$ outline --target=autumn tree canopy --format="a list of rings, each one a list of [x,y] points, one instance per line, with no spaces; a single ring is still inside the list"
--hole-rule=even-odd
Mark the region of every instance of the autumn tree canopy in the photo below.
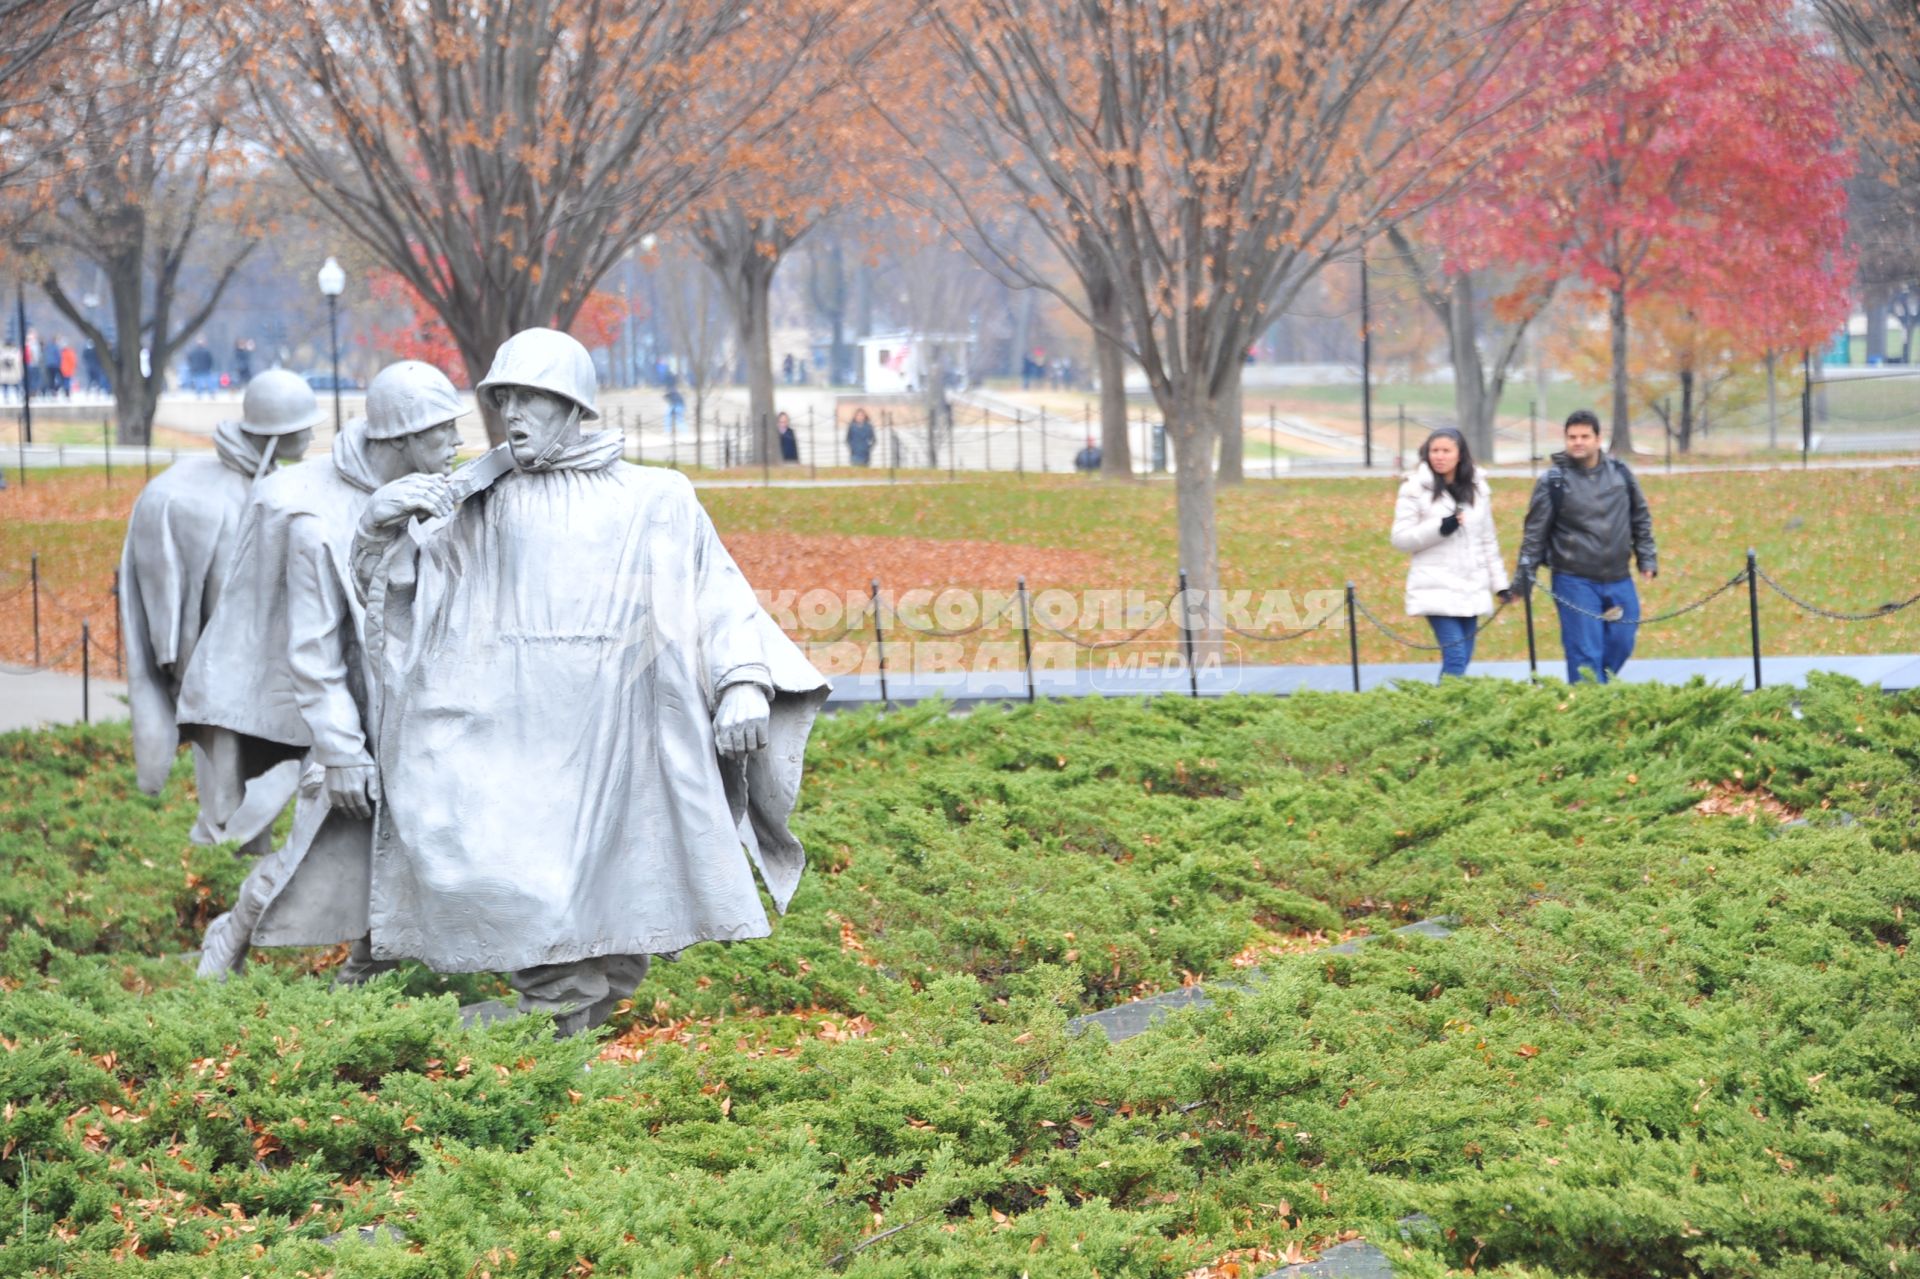
[[[647,234],[660,230],[719,181],[729,141],[745,129],[777,127],[764,110],[784,67],[812,46],[818,15],[741,0],[497,0],[386,5],[347,0],[281,0],[228,10],[232,33],[250,53],[245,68],[265,135],[313,199],[437,312],[457,342],[471,381],[482,377],[499,342],[533,324],[569,327],[599,279]],[[696,92],[709,83],[744,87],[737,93]]]
[[[1843,313],[1849,264],[1843,249],[1847,165],[1837,109],[1846,85],[1835,66],[1790,26],[1787,0],[1582,0],[1563,5],[1530,32],[1524,62],[1557,87],[1554,99],[1519,113],[1513,144],[1494,149],[1457,198],[1436,209],[1433,224],[1457,271],[1497,264],[1519,268],[1525,289],[1567,280],[1605,307],[1612,341],[1612,449],[1633,450],[1629,315],[1635,299],[1648,298],[1695,316],[1706,330],[1751,333],[1756,354],[1801,345]]]
[[[140,2],[114,5],[79,33],[34,107],[9,111],[9,143],[25,158],[9,194],[9,203],[31,220],[44,291],[69,324],[97,346],[114,387],[120,442],[144,442],[171,362],[217,308],[228,285],[265,230],[258,203],[259,163],[241,145],[231,125],[238,102],[231,59],[218,40],[202,4]],[[108,285],[107,316],[98,315],[71,294],[57,271],[64,257],[98,268]],[[206,281],[198,290],[187,287],[193,276]]]
[[[1127,324],[1118,337],[1140,366],[1176,446],[1181,562],[1200,591],[1219,585],[1214,512],[1214,452],[1222,412],[1237,404],[1243,353],[1263,326],[1326,262],[1351,254],[1418,185],[1471,160],[1464,147],[1486,115],[1481,89],[1501,70],[1513,43],[1498,35],[1507,24],[1527,20],[1529,3],[1472,4],[1446,0],[1333,0],[1311,5],[1269,0],[1227,5],[1202,0],[922,0],[918,12],[937,37],[939,83],[907,95],[912,108],[891,113],[892,127],[922,154],[940,155],[939,132],[966,137],[1018,207],[1028,211],[1055,261],[1091,255],[1113,280]],[[958,200],[949,214],[1003,270],[1032,287],[1050,287],[1038,262]],[[1062,293],[1091,323],[1084,301]]]

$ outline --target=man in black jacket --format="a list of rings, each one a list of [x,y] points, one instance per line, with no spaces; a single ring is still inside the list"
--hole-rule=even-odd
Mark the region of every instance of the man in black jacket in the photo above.
[[[1579,682],[1583,669],[1604,683],[1624,666],[1633,650],[1641,608],[1630,568],[1630,557],[1646,580],[1657,576],[1657,556],[1649,508],[1635,477],[1624,463],[1601,452],[1598,417],[1589,410],[1577,410],[1565,422],[1566,451],[1553,455],[1554,465],[1537,480],[1526,517],[1513,590],[1530,591],[1537,566],[1544,564],[1552,569],[1551,593],[1556,601],[1570,682]]]

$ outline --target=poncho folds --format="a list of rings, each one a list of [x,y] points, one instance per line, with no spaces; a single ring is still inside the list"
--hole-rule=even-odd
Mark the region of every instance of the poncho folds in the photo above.
[[[138,786],[148,794],[159,794],[168,776],[180,741],[175,702],[203,629],[220,599],[236,530],[264,449],[273,449],[275,440],[249,435],[229,421],[215,430],[216,458],[190,458],[175,463],[147,484],[133,506],[121,563],[121,609]]]
[[[617,434],[591,434],[539,471],[510,471],[433,530],[416,523],[401,537],[364,530],[354,546],[354,574],[365,593],[383,799],[375,824],[369,917],[374,956],[418,959],[440,971],[511,970],[611,954],[666,954],[705,940],[738,940],[770,933],[748,858],[759,865],[777,909],[787,906],[805,859],[787,824],[799,783],[804,745],[827,684],[761,608],[681,474],[620,463]],[[769,746],[740,765],[718,758],[711,721],[723,690],[741,681],[761,685],[773,707]]]
[[[178,718],[182,726],[222,728],[284,746],[313,749],[317,763],[334,766],[371,764],[362,724],[363,691],[359,607],[349,576],[349,553],[360,515],[380,480],[366,457],[366,422],[356,418],[335,437],[330,457],[267,475],[256,485],[237,534],[221,606],[207,625],[180,692]]]

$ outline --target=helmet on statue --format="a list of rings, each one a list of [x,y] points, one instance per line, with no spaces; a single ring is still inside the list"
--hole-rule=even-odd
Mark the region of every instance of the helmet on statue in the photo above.
[[[498,408],[497,391],[507,387],[516,386],[547,392],[579,406],[583,422],[599,418],[595,405],[597,378],[591,356],[583,344],[568,334],[545,328],[531,328],[515,334],[498,348],[488,374],[478,385],[476,393]]]
[[[323,415],[314,391],[302,377],[286,369],[273,369],[257,375],[249,382],[243,397],[241,428],[251,434],[276,437],[288,435],[314,427],[322,420]]]
[[[370,384],[365,405],[369,439],[381,440],[402,438],[456,419],[469,412],[449,378],[437,368],[418,360],[404,360],[382,369]]]

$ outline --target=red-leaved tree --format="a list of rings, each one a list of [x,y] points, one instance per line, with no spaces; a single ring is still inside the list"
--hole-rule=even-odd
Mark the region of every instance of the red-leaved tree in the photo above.
[[[1522,289],[1567,279],[1606,303],[1611,344],[1612,449],[1632,451],[1628,344],[1630,305],[1651,296],[1696,315],[1710,329],[1750,334],[1756,354],[1800,344],[1843,309],[1850,264],[1845,248],[1845,184],[1851,161],[1842,149],[1838,108],[1847,84],[1842,68],[1791,25],[1788,0],[1594,0],[1563,6],[1532,30],[1523,64],[1562,89],[1453,203],[1435,212],[1430,228],[1455,271],[1502,265],[1519,269]]]

